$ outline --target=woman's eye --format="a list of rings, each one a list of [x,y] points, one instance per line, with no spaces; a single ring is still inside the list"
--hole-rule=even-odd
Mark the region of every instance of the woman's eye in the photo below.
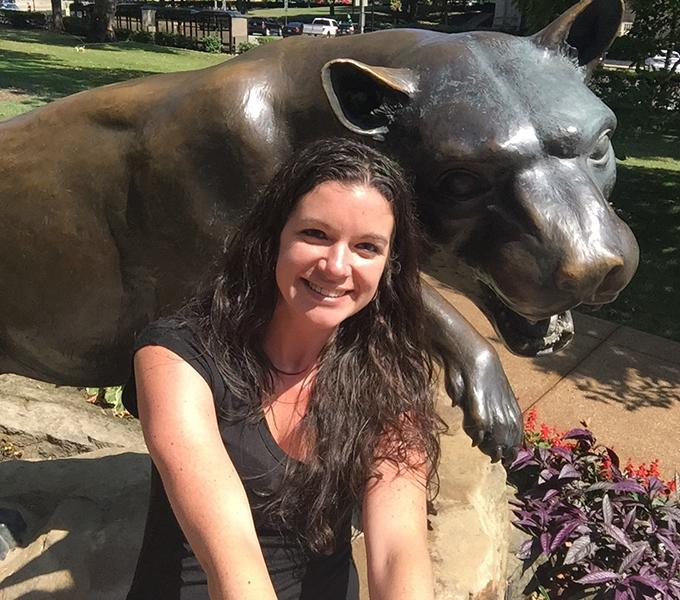
[[[451,170],[443,175],[439,180],[437,186],[439,192],[441,196],[449,198],[455,198],[459,200],[465,200],[481,194],[488,191],[489,187],[487,182],[479,176],[468,171],[462,170]]]
[[[367,252],[371,254],[379,254],[380,252],[380,248],[376,245],[372,243],[365,242],[365,243],[358,244],[357,248],[360,250]]]
[[[596,163],[603,163],[607,160],[611,146],[611,142],[610,138],[611,132],[607,130],[599,139],[595,145],[590,155],[590,160]]]
[[[327,238],[327,237],[323,231],[316,229],[306,229],[301,232],[302,236],[323,240]]]

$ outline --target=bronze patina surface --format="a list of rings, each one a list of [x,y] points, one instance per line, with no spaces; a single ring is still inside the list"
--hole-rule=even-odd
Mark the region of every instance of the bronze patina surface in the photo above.
[[[452,35],[416,30],[396,30],[327,40],[299,37],[261,47],[218,66],[194,72],[160,75],[95,89],[65,98],[0,125],[0,370],[65,384],[108,385],[126,381],[134,332],[187,297],[221,252],[224,234],[280,162],[305,143],[320,137],[349,136],[365,140],[400,160],[413,173],[419,211],[436,253],[444,253],[452,274],[449,282],[479,304],[512,351],[529,356],[562,348],[573,332],[568,310],[581,303],[596,304],[612,301],[635,273],[639,249],[631,232],[606,201],[616,178],[610,138],[617,122],[613,114],[586,86],[587,77],[613,39],[621,17],[620,0],[583,0],[543,31],[527,39],[489,31]],[[446,368],[448,393],[464,408],[466,431],[494,458],[520,441],[521,416],[494,351],[432,289],[426,289],[437,345]]]

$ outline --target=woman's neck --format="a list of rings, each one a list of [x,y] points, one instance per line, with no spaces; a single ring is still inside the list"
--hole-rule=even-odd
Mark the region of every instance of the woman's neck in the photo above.
[[[317,362],[318,357],[334,330],[321,329],[313,324],[303,322],[299,317],[295,318],[286,311],[279,302],[275,310],[266,332],[263,347],[273,366],[279,373],[288,374],[300,374],[311,370]]]

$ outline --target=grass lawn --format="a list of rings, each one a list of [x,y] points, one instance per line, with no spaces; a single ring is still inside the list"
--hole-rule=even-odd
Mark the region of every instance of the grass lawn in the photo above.
[[[616,302],[591,313],[597,316],[665,337],[680,341],[680,140],[678,136],[644,132],[637,136],[628,136],[624,133],[613,138],[617,154],[626,158],[618,162],[618,180],[611,199],[617,212],[630,226],[637,238],[640,248],[640,264],[635,277]]]
[[[283,8],[253,8],[248,11],[248,16],[266,17],[280,19],[282,20],[287,13],[288,20],[293,21],[299,20],[304,21],[310,20],[316,17],[330,17],[329,6],[312,6],[310,7],[290,6],[286,12]],[[351,6],[339,5],[335,5],[334,16],[337,20],[344,20],[347,13],[351,13]]]
[[[642,132],[635,136],[620,132],[615,139],[616,155],[627,157],[619,162],[619,178],[612,199],[615,208],[633,230],[640,244],[641,258],[638,272],[630,285],[616,302],[593,313],[597,316],[680,341],[680,139],[676,136]],[[87,45],[82,53],[74,49],[82,44],[79,38],[42,32],[0,29],[0,120],[22,113],[59,97],[100,85],[155,73],[201,68],[226,60],[227,56],[127,42],[113,44]],[[347,7],[337,5],[336,12],[339,17]],[[312,9],[326,12],[326,6]],[[252,14],[265,14],[263,9]]]
[[[210,54],[194,51],[128,42],[109,44],[85,44],[82,52],[75,49],[84,45],[80,38],[41,31],[28,31],[0,28],[0,120],[14,116],[58,98],[97,86],[156,73],[196,69],[216,64],[230,58],[223,54]]]

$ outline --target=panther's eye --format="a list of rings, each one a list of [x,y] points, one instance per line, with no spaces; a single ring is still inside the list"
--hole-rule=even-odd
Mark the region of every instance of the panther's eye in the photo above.
[[[466,200],[479,195],[489,189],[488,183],[478,175],[466,170],[455,169],[447,172],[439,178],[437,188],[440,195],[449,198],[454,198],[458,200]]]
[[[593,148],[589,157],[591,161],[597,164],[604,164],[608,158],[611,145],[611,131],[609,130],[602,134]]]

